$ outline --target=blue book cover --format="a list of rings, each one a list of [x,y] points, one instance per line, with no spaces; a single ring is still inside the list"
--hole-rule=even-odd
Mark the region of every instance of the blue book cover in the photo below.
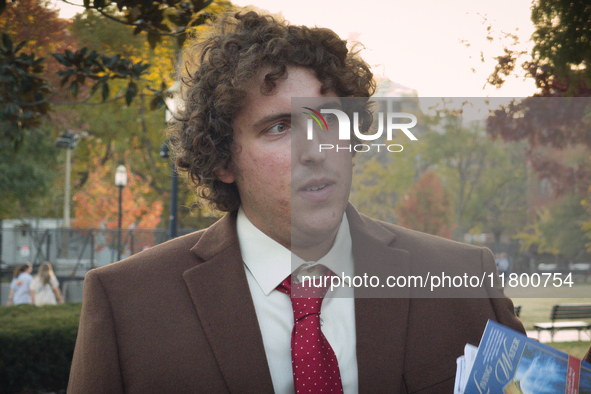
[[[582,361],[565,353],[527,337],[498,323],[489,320],[482,338],[474,364],[470,373],[464,393],[489,394],[503,393],[508,394],[555,394],[559,393],[574,394],[591,394],[591,364]]]

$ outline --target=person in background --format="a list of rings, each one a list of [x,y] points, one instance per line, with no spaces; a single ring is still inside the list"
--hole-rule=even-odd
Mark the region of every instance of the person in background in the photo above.
[[[10,290],[7,305],[31,304],[35,301],[34,294],[30,289],[33,278],[31,274],[32,270],[32,265],[28,262],[17,266],[14,272],[12,281],[10,286]]]
[[[498,259],[496,262],[499,274],[503,273],[506,278],[509,275],[511,271],[510,266],[510,261],[509,261],[507,253],[503,252],[501,252]]]
[[[59,287],[59,283],[53,271],[52,266],[49,262],[44,262],[41,266],[38,273],[31,284],[31,293],[34,294],[34,305],[38,306],[47,305],[54,305],[58,303],[63,303],[63,298]]]

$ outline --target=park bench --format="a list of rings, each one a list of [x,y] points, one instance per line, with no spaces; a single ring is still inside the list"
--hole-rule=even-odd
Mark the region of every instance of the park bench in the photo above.
[[[578,329],[579,341],[581,340],[581,331],[585,329],[587,333],[591,338],[591,323],[582,321],[572,321],[556,322],[556,320],[587,319],[591,319],[591,304],[560,304],[552,306],[552,309],[550,318],[551,322],[537,323],[532,327],[538,331],[538,339],[540,339],[541,331],[550,331],[551,342],[555,333],[560,330],[573,329]]]

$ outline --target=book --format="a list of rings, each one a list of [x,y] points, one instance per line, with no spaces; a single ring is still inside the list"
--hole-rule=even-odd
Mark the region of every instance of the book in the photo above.
[[[535,340],[493,321],[489,320],[476,353],[474,349],[466,348],[464,356],[458,357],[455,389],[453,394],[494,394],[498,393],[507,394],[555,394],[559,393],[572,394],[591,394],[591,364],[583,361]]]

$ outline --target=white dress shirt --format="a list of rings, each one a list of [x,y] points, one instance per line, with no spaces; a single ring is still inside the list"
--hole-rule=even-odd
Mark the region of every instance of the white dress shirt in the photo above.
[[[316,262],[305,262],[255,227],[240,208],[237,218],[237,232],[246,273],[263,340],[275,393],[294,393],[294,388],[291,355],[291,334],[294,322],[291,301],[286,294],[275,289],[292,271],[292,266],[297,269],[303,264],[298,276],[306,275],[313,276],[322,274],[321,270],[315,270],[316,265],[325,265],[337,275],[354,275],[352,244],[348,222],[345,214],[332,247],[328,254]],[[358,384],[354,300],[352,296],[345,296],[353,289],[341,288],[332,297],[328,295],[322,303],[321,316],[322,331],[335,352],[338,361],[344,393],[358,393]]]

